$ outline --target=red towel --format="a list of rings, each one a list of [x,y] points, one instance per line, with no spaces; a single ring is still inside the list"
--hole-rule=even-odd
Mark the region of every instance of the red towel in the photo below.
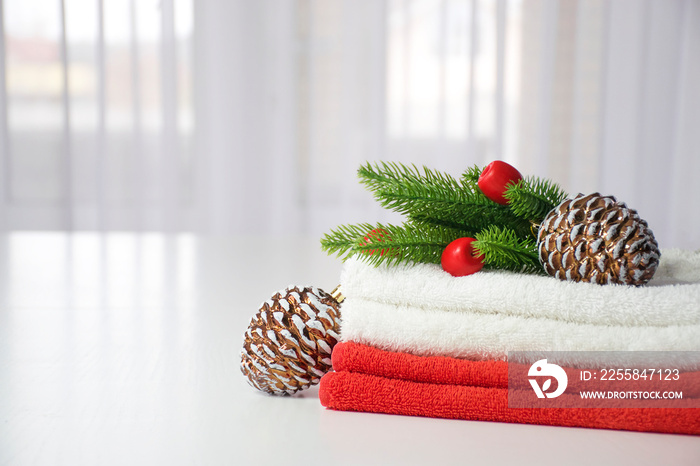
[[[426,357],[402,353],[383,351],[373,347],[353,342],[340,342],[333,348],[332,363],[335,371],[359,372],[364,374],[416,382],[453,385],[464,385],[493,388],[508,388],[508,362],[493,360],[475,361],[439,356]],[[603,382],[597,381],[595,387],[598,390],[665,390],[670,387],[667,381],[641,380],[624,382],[616,381]],[[672,387],[682,389],[684,397],[700,398],[700,372],[682,372],[683,380],[682,386]],[[579,380],[580,369],[564,368],[568,378],[569,391],[590,390],[590,383]],[[530,367],[511,364],[511,369],[525,375]],[[517,380],[522,385],[510,387],[532,390],[529,384],[523,376]]]
[[[353,342],[340,342],[333,348],[332,357],[332,364],[335,371],[359,372],[364,374],[403,380],[438,384],[467,385],[481,387],[487,387],[508,388],[508,368],[506,362],[493,360],[481,361],[471,361],[439,356],[430,357],[385,351],[369,346]]]
[[[338,343],[333,352],[334,372],[326,374],[321,381],[319,395],[322,405],[331,409],[457,419],[490,421],[654,432],[677,433],[700,435],[700,409],[690,408],[540,408],[516,409],[508,407],[507,366],[504,361],[470,361],[441,357],[421,357],[400,353],[391,353],[355,343]]]

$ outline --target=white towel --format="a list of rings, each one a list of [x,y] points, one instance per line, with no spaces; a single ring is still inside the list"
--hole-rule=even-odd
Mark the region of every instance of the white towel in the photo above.
[[[549,277],[496,271],[484,271],[464,277],[453,277],[443,271],[439,265],[423,264],[373,267],[354,258],[347,262],[341,277],[342,293],[351,301],[356,298],[387,304],[393,304],[427,309],[540,318],[587,324],[632,326],[658,326],[700,324],[700,251],[667,250],[662,253],[661,262],[653,279],[644,287],[566,282]]]
[[[342,308],[341,339],[367,344],[387,350],[423,355],[440,355],[472,359],[506,359],[508,351],[700,351],[700,252],[665,250],[655,277],[646,287],[635,287],[563,282],[553,278],[492,271],[456,278],[444,273],[439,266],[420,264],[376,268],[357,260],[348,261],[340,278],[345,299]]]

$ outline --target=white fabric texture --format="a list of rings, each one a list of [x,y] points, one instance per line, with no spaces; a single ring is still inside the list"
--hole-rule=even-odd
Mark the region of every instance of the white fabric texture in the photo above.
[[[700,351],[700,252],[663,250],[660,266],[653,280],[645,287],[634,287],[563,282],[547,277],[492,271],[456,278],[444,272],[436,265],[371,266],[357,260],[348,261],[341,278],[341,285],[346,299],[343,304],[342,340],[367,344],[387,350],[423,355],[439,355],[473,359],[505,359],[509,351]]]

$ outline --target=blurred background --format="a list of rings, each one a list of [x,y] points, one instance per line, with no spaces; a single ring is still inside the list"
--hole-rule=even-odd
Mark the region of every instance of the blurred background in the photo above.
[[[523,174],[550,177],[572,194],[597,191],[619,197],[648,220],[662,247],[700,248],[700,18],[699,0],[227,0],[0,0],[0,230],[181,232],[317,237],[339,223],[393,220],[358,183],[354,171],[363,161],[381,159],[426,165],[458,175],[468,166],[502,159],[518,167]]]

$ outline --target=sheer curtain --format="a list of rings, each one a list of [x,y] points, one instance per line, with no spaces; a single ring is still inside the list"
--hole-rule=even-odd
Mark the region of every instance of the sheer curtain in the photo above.
[[[384,159],[427,165],[457,174],[470,165],[500,158],[517,165],[523,173],[552,177],[571,193],[599,191],[625,201],[647,219],[664,247],[700,248],[700,220],[695,213],[700,197],[695,181],[700,177],[700,4],[697,0],[604,1],[600,0],[193,0],[137,1],[103,0],[3,0],[2,115],[2,217],[6,228],[123,229],[316,236],[340,222],[395,220],[393,214],[382,211],[356,181],[355,170],[362,161]],[[51,54],[44,43],[55,44]]]
[[[0,216],[6,229],[113,230],[176,229],[190,226],[187,216],[192,216],[193,184],[189,181],[192,162],[193,127],[191,62],[192,0],[0,0],[3,27],[0,48],[0,136],[1,186]]]

